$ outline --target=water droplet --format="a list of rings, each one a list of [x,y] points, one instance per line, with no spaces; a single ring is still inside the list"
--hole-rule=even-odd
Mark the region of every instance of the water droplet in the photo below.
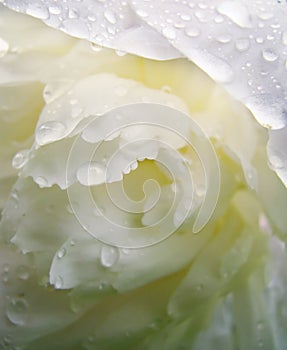
[[[72,19],[78,18],[79,16],[79,14],[77,10],[72,8],[70,8],[68,12],[68,17]]]
[[[186,29],[185,32],[187,36],[192,37],[197,37],[199,36],[201,32],[200,32],[199,28],[194,27],[190,27]]]
[[[14,158],[13,156],[12,164],[13,168],[18,169],[22,168],[26,163],[28,161],[28,157],[29,151],[27,150],[23,150],[15,154]]]
[[[97,185],[103,183],[105,183],[106,179],[106,167],[100,163],[96,162],[88,162],[79,167],[79,168],[77,172],[77,178],[79,182],[83,185],[88,186]]]
[[[28,280],[30,276],[30,271],[29,267],[22,265],[17,268],[17,275],[19,279],[24,280]]]
[[[266,49],[262,51],[262,55],[265,60],[269,62],[273,62],[277,60],[278,58],[278,54],[274,51],[270,49]]]
[[[229,34],[223,34],[221,35],[220,35],[215,39],[219,42],[225,44],[230,42],[232,38],[233,37]]]
[[[271,154],[270,156],[269,154],[269,160],[271,164],[270,164],[273,169],[282,169],[284,166],[284,164],[281,157],[275,154]]]
[[[166,27],[162,29],[162,33],[164,37],[165,36],[168,39],[172,40],[176,38],[176,34],[175,30],[171,27]]]
[[[100,52],[101,51],[103,47],[102,46],[97,44],[93,42],[90,44],[92,50],[96,52]]]
[[[18,297],[14,298],[9,298],[9,300],[6,309],[6,315],[10,322],[16,325],[23,325],[26,323],[28,315],[28,310],[29,306],[27,301],[22,297]]]
[[[58,259],[62,259],[66,254],[66,249],[65,248],[61,248],[57,253],[57,257]]]
[[[112,10],[108,9],[104,12],[104,16],[109,23],[114,24],[117,22],[116,16],[114,12]]]
[[[108,268],[113,266],[118,261],[119,257],[119,253],[118,248],[110,246],[103,246],[101,249],[101,251],[100,260],[103,267],[107,267]]]
[[[1,274],[1,279],[4,284],[8,283],[9,279],[9,273],[5,271]]]
[[[191,20],[191,16],[187,14],[182,14],[181,17],[182,20],[186,21],[190,21]]]
[[[36,131],[36,142],[40,145],[44,145],[60,139],[65,135],[66,129],[65,125],[63,123],[55,121],[48,121],[41,125],[40,126]]]
[[[265,41],[264,40],[263,37],[258,37],[255,39],[256,43],[261,44]]]
[[[8,41],[7,43],[4,39],[0,38],[0,58],[5,56],[7,53],[9,49],[9,46]]]
[[[45,20],[43,19],[48,19],[50,15],[48,10],[46,6],[44,4],[40,3],[29,3],[27,8],[26,11],[27,14],[40,19]]]
[[[136,12],[137,15],[143,18],[144,18],[148,17],[148,13],[145,11],[141,9],[137,9]]]
[[[282,33],[282,43],[287,46],[287,31],[286,31]],[[1,44],[0,46],[1,48]]]
[[[41,176],[39,176],[34,179],[34,180],[38,185],[41,188],[47,187],[48,183],[46,178]]]
[[[250,46],[250,43],[248,38],[241,38],[237,40],[235,44],[237,50],[241,52],[248,50]]]
[[[62,288],[64,283],[63,284],[63,280],[61,276],[57,276],[55,280],[54,285],[56,289],[60,289]]]
[[[62,8],[61,7],[57,5],[52,5],[54,6],[49,6],[49,9],[48,7],[50,14],[58,15],[62,12]]]
[[[120,57],[122,57],[128,54],[126,53],[128,52],[121,50],[115,50],[116,55]]]

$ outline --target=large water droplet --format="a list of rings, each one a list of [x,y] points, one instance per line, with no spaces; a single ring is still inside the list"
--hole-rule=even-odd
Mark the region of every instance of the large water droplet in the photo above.
[[[82,185],[89,186],[97,185],[105,182],[106,180],[106,167],[100,163],[96,162],[88,162],[79,167],[79,168],[77,172],[77,178],[78,180]]]
[[[18,297],[14,298],[9,298],[9,300],[6,309],[6,313],[7,317],[10,321],[11,322],[16,325],[24,325],[27,321],[28,314],[28,310],[29,306],[27,301],[22,297]]]
[[[0,58],[6,55],[9,49],[9,46],[8,41],[7,43],[4,39],[0,38]]]
[[[107,268],[111,267],[118,261],[119,257],[119,253],[118,248],[110,246],[103,246],[101,249],[100,261],[101,261],[102,266],[107,267]]]
[[[19,169],[23,167],[26,163],[28,159],[29,150],[23,150],[15,154],[12,161],[12,165],[15,169]]]
[[[55,121],[48,121],[41,125],[40,126],[36,131],[36,142],[40,145],[44,145],[55,141],[60,139],[65,135],[66,129],[65,125],[63,123]]]

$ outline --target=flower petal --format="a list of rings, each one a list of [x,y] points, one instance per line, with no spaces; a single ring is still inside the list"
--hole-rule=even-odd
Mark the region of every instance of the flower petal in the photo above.
[[[26,2],[18,3],[8,0],[9,1],[1,1],[7,6],[14,10],[23,12],[40,19],[50,26],[57,28],[73,36],[86,39],[99,45],[139,55],[143,57],[152,58],[156,57],[161,60],[181,57],[181,54],[160,35],[157,31],[150,27],[145,25],[135,12],[131,10],[129,3],[118,0],[108,1],[98,1],[88,0],[83,3],[76,0],[54,4],[56,3],[52,0],[39,1],[35,0]]]

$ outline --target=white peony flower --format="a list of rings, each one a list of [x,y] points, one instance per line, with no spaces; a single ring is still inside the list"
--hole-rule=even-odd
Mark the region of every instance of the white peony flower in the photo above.
[[[282,349],[286,347],[287,302],[286,298],[287,278],[286,264],[287,190],[285,133],[286,129],[286,35],[285,26],[286,5],[280,2],[236,1],[193,2],[189,1],[22,1],[4,0],[3,4],[25,15],[0,6],[0,84],[1,162],[0,185],[1,190],[0,253],[0,349],[64,349]]]

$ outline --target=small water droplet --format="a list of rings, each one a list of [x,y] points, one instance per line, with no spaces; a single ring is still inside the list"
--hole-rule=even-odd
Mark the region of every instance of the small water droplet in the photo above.
[[[28,267],[24,265],[20,265],[17,269],[17,275],[19,279],[24,280],[28,280],[30,276],[30,271],[29,267]]]
[[[43,19],[48,19],[50,15],[48,10],[46,6],[42,3],[29,3],[27,8],[26,11],[27,14],[40,19],[45,20]]]
[[[172,94],[172,90],[171,86],[167,85],[163,85],[161,89],[163,91],[166,93],[170,94],[171,92]]]
[[[195,27],[190,27],[186,29],[185,32],[187,36],[192,37],[197,37],[199,36],[201,32],[200,32],[199,28]]]
[[[41,188],[47,187],[48,183],[46,178],[41,176],[39,176],[34,179],[34,180],[38,185]]]
[[[66,254],[66,249],[65,248],[61,248],[57,253],[57,257],[58,259],[62,259]]]
[[[116,16],[114,12],[112,10],[108,9],[104,12],[104,16],[109,23],[114,24],[117,22]]]
[[[68,15],[68,17],[72,19],[80,17],[79,16],[79,14],[77,10],[72,8],[69,8]]]
[[[103,267],[107,267],[108,268],[113,266],[118,261],[119,257],[119,253],[118,248],[110,246],[103,246],[101,249],[100,260]]]
[[[60,6],[56,5],[51,5],[53,6],[49,6],[49,9],[48,7],[50,14],[57,15],[61,14],[62,10],[62,8]]]
[[[219,43],[221,43],[225,44],[230,42],[232,38],[233,37],[229,34],[221,34],[223,35],[219,35],[216,39]]]
[[[271,164],[270,164],[273,169],[282,169],[284,166],[284,164],[281,157],[275,154],[271,154],[270,156],[269,154],[269,160]]]
[[[102,48],[102,46],[97,44],[98,43],[91,42],[90,46],[93,51],[98,52],[102,51],[103,46]]]
[[[0,58],[5,56],[7,53],[9,49],[9,46],[8,41],[7,43],[4,39],[0,38]]]
[[[28,315],[28,310],[29,306],[27,300],[22,297],[18,297],[14,298],[9,298],[8,303],[6,309],[6,315],[10,322],[16,325],[23,325],[26,323]]]
[[[80,166],[77,172],[77,178],[78,180],[82,185],[89,186],[97,185],[105,182],[106,180],[106,167],[100,163],[96,162],[87,162]]]
[[[25,165],[28,160],[28,158],[29,150],[23,150],[15,154],[14,158],[13,156],[12,164],[13,168],[18,169],[20,169]]]
[[[266,49],[262,51],[262,55],[265,60],[269,62],[273,62],[277,60],[278,58],[278,54],[274,51],[271,49]]]
[[[176,38],[176,34],[175,30],[171,27],[166,27],[162,29],[162,33],[164,37],[165,36],[168,39],[172,40]]]
[[[128,54],[127,53],[126,51],[119,50],[115,50],[115,52],[117,56],[122,57]]]
[[[65,135],[66,129],[65,125],[63,123],[55,121],[50,121],[43,123],[36,131],[36,142],[40,145],[44,145],[60,139]]]
[[[61,276],[57,276],[55,280],[54,285],[56,289],[61,289],[63,286],[63,278]]]
[[[248,50],[250,46],[250,43],[248,38],[241,38],[237,40],[235,44],[237,50],[241,52]]]
[[[145,11],[141,9],[137,9],[136,12],[137,15],[143,18],[144,18],[148,17],[148,13]]]

